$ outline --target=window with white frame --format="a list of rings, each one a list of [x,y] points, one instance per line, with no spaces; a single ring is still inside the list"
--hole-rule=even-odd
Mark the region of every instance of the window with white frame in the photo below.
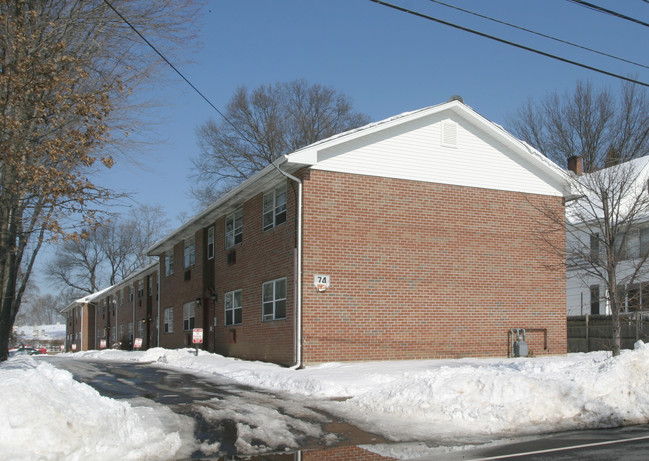
[[[166,254],[165,257],[165,275],[166,277],[170,276],[174,274],[174,258],[173,251],[172,253]]]
[[[184,267],[187,268],[195,264],[195,236],[185,240],[184,243]]]
[[[286,278],[284,278],[264,283],[262,288],[263,320],[265,321],[282,319],[286,319]]]
[[[196,305],[195,301],[183,304],[183,330],[185,331],[192,330],[195,326],[195,305]]]
[[[286,190],[286,182],[271,191],[263,195],[263,231],[268,230],[286,221],[286,208],[287,210],[286,199],[287,195]]]
[[[140,321],[138,323],[138,338],[143,338],[144,336],[144,322]]]
[[[235,290],[237,291],[232,291],[225,294],[225,325],[234,325],[242,323],[242,290]]]
[[[173,333],[173,307],[169,307],[164,310],[164,333]]]
[[[128,339],[133,339],[133,334],[134,330],[133,328],[133,324],[134,323],[130,322],[128,324]]]
[[[214,226],[213,226],[208,229],[207,242],[207,259],[213,259],[214,257],[214,237],[215,231]]]
[[[129,287],[129,301],[131,301],[131,303],[134,299],[134,288],[131,284]]]
[[[142,280],[140,280],[137,282],[138,286],[138,298],[142,298],[144,294],[144,281]]]
[[[242,242],[243,215],[243,211],[244,210],[240,209],[235,212],[231,214],[226,217],[225,233],[226,243],[225,241],[226,248],[230,248]]]

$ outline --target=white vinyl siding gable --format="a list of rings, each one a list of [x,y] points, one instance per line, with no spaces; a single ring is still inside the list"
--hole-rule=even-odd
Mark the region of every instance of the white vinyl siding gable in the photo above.
[[[410,123],[400,125],[318,151],[317,162],[312,168],[324,170],[482,188],[559,196],[563,194],[563,184],[548,176],[536,163],[522,156],[459,116],[447,113],[428,116]]]

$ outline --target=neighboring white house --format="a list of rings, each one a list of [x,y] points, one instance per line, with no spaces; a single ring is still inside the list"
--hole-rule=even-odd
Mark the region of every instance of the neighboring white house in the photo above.
[[[622,289],[622,306],[619,312],[632,312],[640,310],[649,310],[649,261],[642,265],[643,259],[649,252],[649,187],[649,156],[637,159],[590,174],[610,175],[613,181],[623,178],[632,179],[632,183],[621,189],[623,197],[619,212],[622,217],[626,214],[634,216],[633,222],[627,227],[622,240],[618,267],[616,273],[617,282],[616,286]],[[569,231],[567,235],[568,257],[573,263],[568,265],[566,290],[567,312],[568,316],[577,316],[589,314],[611,315],[611,309],[607,290],[602,278],[592,274],[592,267],[583,259],[595,255],[604,260],[605,250],[603,243],[598,238],[602,228],[602,208],[597,200],[582,197],[588,193],[584,192],[581,198],[566,206],[567,222],[580,229],[573,233]],[[581,184],[588,183],[588,173],[573,176],[577,184],[574,189],[579,190]],[[584,224],[588,213],[592,214],[590,221],[596,223],[588,227]],[[583,214],[576,216],[572,213],[576,207],[580,207]],[[574,257],[580,246],[585,258]]]

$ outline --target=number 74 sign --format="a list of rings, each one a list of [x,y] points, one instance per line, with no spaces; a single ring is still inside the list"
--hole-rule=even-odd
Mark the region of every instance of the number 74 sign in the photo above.
[[[330,277],[329,275],[325,275],[317,274],[318,275],[314,275],[314,287],[315,285],[317,291],[325,291],[328,287],[329,289],[330,281]]]

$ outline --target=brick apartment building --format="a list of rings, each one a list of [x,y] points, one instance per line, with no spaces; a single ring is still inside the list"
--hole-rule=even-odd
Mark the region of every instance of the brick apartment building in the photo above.
[[[157,346],[158,322],[158,264],[154,263],[131,275],[115,285],[71,303],[63,309],[62,313],[66,316],[66,351],[77,351],[118,347],[132,348],[137,337],[141,340],[141,349]]]
[[[547,211],[563,215],[564,197],[570,193],[567,177],[559,167],[458,100],[401,115],[329,138],[283,157],[237,187],[148,250],[159,259],[160,294],[157,309],[160,347],[175,348],[191,345],[191,329],[204,328],[204,348],[228,356],[288,364],[333,361],[506,356],[509,352],[511,328],[525,328],[533,355],[566,353],[566,273],[555,268],[561,262],[541,244],[540,231],[551,227]],[[566,241],[562,231],[544,235],[560,246]]]

